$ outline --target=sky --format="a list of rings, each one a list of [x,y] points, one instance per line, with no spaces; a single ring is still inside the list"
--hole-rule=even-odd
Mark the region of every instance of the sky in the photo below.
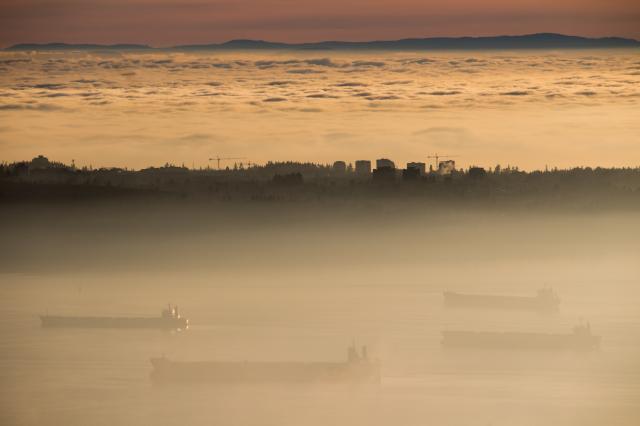
[[[155,46],[196,43],[221,42],[232,39],[245,38],[292,42],[331,40],[364,40],[438,36],[477,36],[550,32],[587,36],[619,36],[640,39],[640,2],[635,0],[472,0],[322,0],[29,0],[1,0],[0,5],[0,46],[31,42],[145,43]]]

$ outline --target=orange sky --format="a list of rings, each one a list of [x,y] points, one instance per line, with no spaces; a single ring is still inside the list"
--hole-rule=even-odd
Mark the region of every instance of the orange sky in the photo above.
[[[267,39],[277,41],[315,41],[332,39],[353,40],[391,39],[409,37],[517,34],[540,32],[553,32],[589,36],[620,36],[640,39],[640,1],[632,0],[449,0],[445,2],[435,0],[136,0],[1,0],[0,5],[0,45],[5,46],[21,42],[84,42],[107,43],[132,42],[163,46],[178,44],[216,42],[237,38]]]

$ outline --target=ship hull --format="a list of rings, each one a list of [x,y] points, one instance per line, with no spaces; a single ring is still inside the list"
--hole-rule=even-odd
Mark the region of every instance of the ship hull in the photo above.
[[[380,379],[380,373],[377,364],[372,362],[342,363],[254,362],[176,362],[161,358],[150,359],[154,368],[151,376],[152,380],[157,383],[209,383],[232,384],[282,384],[361,383],[378,383]]]
[[[557,311],[559,302],[556,300],[549,300],[538,297],[512,296],[478,295],[449,292],[444,292],[445,305],[448,307],[473,308],[498,309],[524,310],[545,311]]]
[[[153,329],[180,330],[188,328],[188,320],[181,318],[163,318],[159,317],[155,318],[117,317],[77,317],[55,316],[40,316],[42,326],[46,328],[103,328],[126,329]]]
[[[600,337],[591,335],[561,334],[527,333],[507,332],[482,332],[460,331],[444,331],[442,344],[447,347],[470,348],[505,349],[536,350],[574,350],[583,351],[594,350],[599,346]]]

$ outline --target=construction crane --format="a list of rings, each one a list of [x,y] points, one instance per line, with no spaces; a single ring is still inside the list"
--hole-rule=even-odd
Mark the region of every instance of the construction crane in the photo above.
[[[210,158],[209,157],[209,161],[217,161],[217,170],[220,170],[220,161],[223,160],[238,160],[247,158],[245,157],[223,157],[223,158],[216,156],[218,157]]]
[[[460,156],[454,155],[440,154],[436,153],[436,154],[429,156],[426,157],[429,159],[435,159],[435,168],[437,169],[439,166],[439,159],[442,158],[455,158]]]

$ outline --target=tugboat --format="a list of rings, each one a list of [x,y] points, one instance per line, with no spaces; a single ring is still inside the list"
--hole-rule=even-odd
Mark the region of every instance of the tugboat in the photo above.
[[[332,383],[380,383],[380,367],[378,361],[369,359],[365,346],[360,355],[354,345],[348,348],[348,356],[346,362],[263,362],[229,361],[179,362],[169,360],[164,357],[151,359],[153,370],[151,374],[152,381],[159,383],[208,383],[241,384],[294,383],[309,384]]]
[[[43,315],[40,316],[42,327],[47,328],[104,328],[133,329],[133,328],[142,329],[186,330],[188,328],[189,320],[180,316],[177,306],[168,305],[168,309],[163,309],[159,317],[77,317],[65,316]]]
[[[444,296],[445,306],[450,307],[473,308],[496,309],[530,310],[545,311],[557,311],[559,306],[560,300],[556,293],[551,288],[544,288],[537,291],[536,296],[516,296],[494,295],[465,294],[453,292],[444,292]]]
[[[555,334],[524,332],[488,332],[466,331],[444,331],[442,343],[446,347],[469,348],[505,349],[528,350],[566,350],[587,351],[597,349],[600,343],[600,336],[592,335],[590,324],[580,325],[574,327],[571,333]]]

